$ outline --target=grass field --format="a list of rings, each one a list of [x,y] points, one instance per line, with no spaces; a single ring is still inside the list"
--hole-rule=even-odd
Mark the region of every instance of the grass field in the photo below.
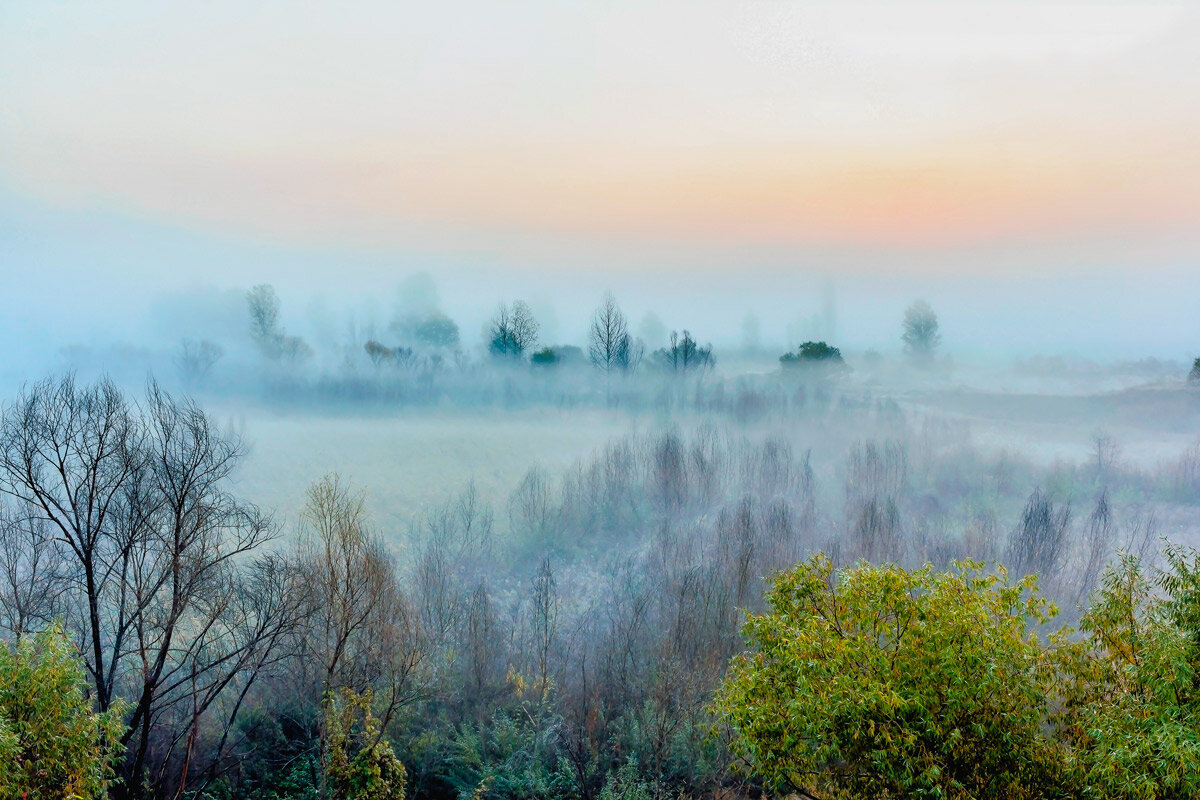
[[[357,417],[291,413],[282,416],[260,408],[232,414],[227,410],[213,409],[219,420],[230,420],[251,447],[236,480],[238,492],[277,513],[279,521],[291,528],[303,504],[306,487],[326,473],[337,472],[364,493],[367,509],[382,533],[389,538],[407,527],[409,519],[459,493],[470,480],[500,514],[511,490],[531,467],[541,465],[553,474],[612,438],[631,430],[635,423],[625,416],[597,411],[441,412],[406,412],[398,415]]]

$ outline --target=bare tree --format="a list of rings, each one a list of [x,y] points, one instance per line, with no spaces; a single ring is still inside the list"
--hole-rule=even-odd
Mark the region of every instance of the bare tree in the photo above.
[[[510,529],[539,551],[550,549],[556,518],[552,505],[550,485],[544,471],[536,467],[529,470],[510,496],[508,507]]]
[[[118,667],[117,660],[123,652],[127,625],[121,616],[114,625],[105,603],[111,596],[120,596],[129,565],[131,543],[115,531],[114,518],[126,490],[147,467],[143,428],[116,387],[106,379],[81,389],[70,375],[59,380],[45,380],[24,391],[15,403],[5,408],[0,429],[0,488],[23,504],[54,530],[54,536],[69,552],[83,619],[73,620],[86,646],[84,657],[99,709],[105,712],[113,703]],[[106,641],[115,645],[107,650]]]
[[[195,721],[224,691],[262,640],[249,635],[233,610],[241,580],[240,559],[272,536],[271,522],[254,507],[230,495],[224,486],[243,452],[238,440],[219,435],[209,418],[191,402],[179,402],[151,383],[144,408],[132,407],[108,380],[80,389],[69,376],[36,384],[5,409],[0,427],[0,490],[17,499],[43,538],[47,530],[61,547],[66,580],[62,594],[68,625],[77,635],[97,706],[106,711],[120,698],[128,702],[124,787],[136,794],[146,782],[159,785],[182,734],[179,729],[161,731],[167,744],[152,750],[152,741],[167,720],[182,718],[181,707],[192,701]]]
[[[1093,443],[1097,481],[1102,487],[1107,485],[1120,465],[1121,447],[1115,438],[1103,431],[1098,431],[1093,434]]]
[[[54,537],[54,529],[33,509],[26,509],[23,504],[9,504],[0,496],[0,604],[0,630],[16,639],[39,630],[63,612],[62,597],[70,580],[62,546]]]
[[[264,356],[271,361],[282,361],[290,363],[298,363],[312,356],[312,350],[304,340],[297,336],[289,336],[279,322],[280,308],[280,301],[273,287],[268,284],[258,284],[248,291],[246,297],[250,319],[250,330],[251,338]]]
[[[628,321],[617,305],[614,296],[608,292],[593,316],[590,331],[588,352],[592,364],[606,375],[614,372],[629,370],[631,363],[631,358],[634,345],[628,330]]]
[[[1089,519],[1083,538],[1083,561],[1082,570],[1079,576],[1079,587],[1076,600],[1081,604],[1086,602],[1097,582],[1111,552],[1114,536],[1112,517],[1106,489],[1102,489],[1097,499],[1095,507]]]
[[[395,590],[392,566],[380,540],[368,531],[362,497],[352,493],[336,474],[330,474],[309,487],[301,526],[299,558],[313,602],[315,616],[313,629],[309,636],[309,647],[320,670],[321,693],[343,686],[361,690],[363,678],[357,649],[385,595]]]
[[[1056,509],[1052,501],[1039,488],[1030,496],[1019,523],[1010,536],[1006,556],[1007,565],[1014,576],[1021,577],[1027,574],[1036,573],[1047,579],[1055,576],[1068,543],[1067,537],[1071,514],[1070,504],[1065,504]]]
[[[502,304],[488,325],[488,349],[494,356],[520,358],[536,344],[540,327],[528,305],[523,301],[517,300],[509,307]]]
[[[394,565],[379,537],[370,532],[361,494],[353,493],[337,474],[328,475],[309,487],[301,526],[298,560],[311,610],[304,634],[304,658],[317,667],[316,684],[321,706],[319,740],[323,782],[328,750],[327,709],[337,690],[348,689],[357,693],[370,692],[379,708],[380,736],[395,712],[415,696],[412,680],[422,654],[407,603],[397,582]]]
[[[229,614],[241,580],[240,557],[257,549],[275,534],[270,520],[258,508],[227,493],[226,482],[245,452],[239,440],[220,435],[207,415],[191,401],[178,401],[153,384],[148,388],[143,420],[145,457],[119,497],[113,529],[118,540],[127,543],[121,568],[124,580],[120,597],[110,599],[119,618],[129,621],[127,631],[118,626],[113,660],[122,658],[122,637],[135,665],[127,684],[132,707],[126,740],[132,749],[125,766],[131,786],[142,779],[148,767],[154,721],[186,697],[206,696],[205,706],[214,701],[239,671],[239,662],[259,642],[239,637],[238,618]]]
[[[192,386],[204,384],[212,369],[224,354],[223,349],[217,344],[208,340],[197,341],[189,339],[183,339],[176,355],[176,362],[183,376],[185,383]]]
[[[694,370],[712,368],[715,364],[711,345],[700,346],[688,331],[684,330],[681,335],[675,331],[671,332],[668,347],[658,350],[655,354],[659,366],[673,372],[686,373]]]

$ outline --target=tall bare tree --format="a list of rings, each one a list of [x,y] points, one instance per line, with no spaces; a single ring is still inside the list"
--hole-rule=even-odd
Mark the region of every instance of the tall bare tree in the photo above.
[[[302,521],[298,558],[310,600],[311,613],[305,636],[305,657],[314,663],[321,706],[319,740],[323,792],[328,755],[328,733],[326,726],[330,705],[338,690],[345,689],[358,693],[378,691],[381,726],[376,736],[380,736],[397,709],[414,697],[412,679],[421,655],[408,607],[397,583],[394,566],[381,540],[370,531],[361,495],[356,494],[335,474],[327,475],[309,488]]]
[[[488,348],[493,355],[501,357],[520,358],[537,343],[540,326],[534,317],[530,308],[524,301],[518,300],[513,302],[511,308],[502,304],[490,322],[487,330]]]
[[[630,368],[633,342],[628,330],[628,320],[619,308],[612,293],[606,293],[601,305],[593,315],[589,336],[589,356],[593,365],[606,375],[614,372],[625,371]]]
[[[190,702],[192,724],[220,696],[263,644],[260,628],[246,628],[236,600],[244,589],[242,558],[271,537],[271,520],[227,491],[227,480],[243,453],[240,441],[219,434],[210,419],[192,402],[177,400],[151,383],[144,407],[131,406],[108,379],[82,388],[69,376],[36,384],[5,409],[0,424],[0,489],[26,509],[27,531],[44,541],[48,530],[63,553],[63,606],[68,624],[79,639],[97,708],[108,710],[120,699],[128,703],[124,792],[137,795],[145,785],[160,785],[186,728],[169,728],[169,722],[189,717],[179,710]]]

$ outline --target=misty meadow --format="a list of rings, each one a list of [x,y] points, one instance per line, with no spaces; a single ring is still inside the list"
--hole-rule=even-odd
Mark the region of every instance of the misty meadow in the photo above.
[[[304,4],[0,3],[0,795],[28,800],[1152,800],[1200,797],[1200,193],[1200,12],[1177,4],[584,3]]]

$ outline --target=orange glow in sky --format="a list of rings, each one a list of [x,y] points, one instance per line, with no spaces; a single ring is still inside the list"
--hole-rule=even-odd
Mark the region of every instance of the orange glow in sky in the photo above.
[[[62,204],[109,204],[185,226],[313,243],[364,242],[399,245],[419,239],[503,232],[533,239],[544,235],[763,244],[860,244],[926,247],[1088,235],[1116,228],[1146,238],[1195,230],[1200,222],[1200,12],[1177,4],[967,4],[953,6],[774,3],[560,6],[549,4],[471,5],[472,14],[404,3],[319,10],[284,4],[250,12],[230,2],[169,9],[134,3],[104,15],[84,4],[13,5],[0,26],[0,182],[15,191]]]

